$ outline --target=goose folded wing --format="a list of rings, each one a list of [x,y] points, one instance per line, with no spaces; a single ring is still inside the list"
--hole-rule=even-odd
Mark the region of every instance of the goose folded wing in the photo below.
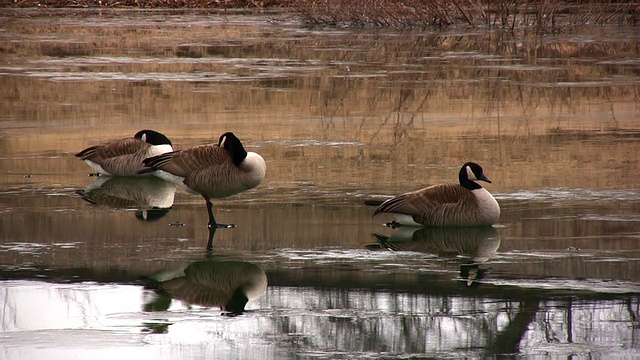
[[[121,140],[108,143],[103,145],[93,146],[86,149],[75,155],[83,160],[102,159],[116,158],[120,156],[129,155],[140,151],[146,148],[148,144],[140,140],[133,138],[126,138]]]
[[[444,204],[450,204],[458,202],[462,198],[469,195],[469,191],[457,184],[443,184],[432,186],[416,191],[403,194],[386,201],[377,208],[373,215],[381,212],[392,213],[397,213],[411,215],[419,215],[429,210],[440,206]]]

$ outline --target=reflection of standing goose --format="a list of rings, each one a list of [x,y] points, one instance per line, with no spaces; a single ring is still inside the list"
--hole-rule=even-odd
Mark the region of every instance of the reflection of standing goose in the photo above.
[[[122,176],[130,176],[135,175],[143,168],[142,161],[146,158],[173,151],[171,141],[164,135],[158,132],[151,130],[141,130],[135,134],[133,138],[126,138],[109,142],[101,145],[92,146],[81,151],[75,155],[83,160],[99,174],[103,175]]]
[[[475,181],[482,181],[491,182],[484,174],[480,165],[472,162],[466,162],[461,168],[459,174],[459,184],[445,184],[435,185],[419,190],[400,195],[385,201],[374,211],[373,216],[382,213],[391,213],[395,215],[399,223],[403,225],[422,226],[479,226],[496,224],[500,215],[500,207],[492,195]]]
[[[229,227],[229,225],[219,224],[214,220],[211,199],[227,197],[250,189],[260,184],[266,175],[266,164],[264,160],[259,154],[245,150],[240,140],[231,131],[220,136],[218,145],[207,145],[190,148],[168,153],[147,159],[143,163],[147,167],[138,173],[143,173],[157,170],[155,175],[187,187],[192,191],[202,195],[206,201],[210,227]]]
[[[169,296],[174,299],[180,300],[186,303],[208,307],[218,307],[235,315],[243,312],[248,301],[257,299],[266,293],[267,285],[267,277],[264,271],[257,265],[249,262],[224,260],[208,260],[184,264],[184,265],[152,276],[152,287],[157,289],[158,296]],[[159,298],[144,306],[149,310],[167,310],[169,303]],[[165,304],[162,309],[158,309],[158,304]]]
[[[395,251],[411,251],[434,254],[440,257],[453,257],[461,255],[470,258],[469,262],[461,265],[461,275],[468,280],[468,285],[483,276],[478,265],[486,262],[495,255],[500,245],[500,238],[495,228],[490,226],[476,227],[405,227],[398,228],[390,237],[374,233],[373,235],[379,243],[375,245],[369,245],[368,249],[387,249]]]
[[[171,208],[173,204],[176,185],[153,176],[133,177],[119,177],[101,176],[93,183],[83,190],[78,190],[77,193],[85,200],[93,204],[101,205],[113,208],[126,209],[135,209],[139,211],[135,215],[142,220],[155,220],[165,215]]]

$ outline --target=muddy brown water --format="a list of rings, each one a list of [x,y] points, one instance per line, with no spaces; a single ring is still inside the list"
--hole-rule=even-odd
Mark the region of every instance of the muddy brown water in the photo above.
[[[304,28],[280,15],[221,15],[186,12],[111,10],[1,10],[0,15],[0,304],[0,357],[4,359],[112,358],[119,356],[145,358],[321,358],[492,357],[504,354],[551,358],[632,358],[640,356],[640,193],[638,159],[640,152],[640,65],[637,28],[581,28],[557,34],[514,36],[496,31],[463,29],[444,32]],[[91,169],[72,155],[87,146],[133,134],[144,127],[168,134],[177,149],[213,142],[225,131],[234,131],[251,151],[259,152],[267,161],[267,177],[259,187],[214,203],[217,220],[239,225],[214,233],[214,252],[206,254],[207,214],[203,199],[166,184],[88,177]],[[380,199],[435,183],[455,181],[460,165],[470,159],[482,164],[493,183],[486,186],[502,205],[501,221],[491,229],[393,230],[381,225],[390,218],[373,218],[363,200]],[[177,291],[197,284],[176,284],[174,294],[152,290],[148,278],[188,268],[211,268],[208,291],[219,296],[209,301]],[[171,208],[151,212],[123,200],[91,203],[80,197],[81,192],[103,191],[119,186],[139,193],[141,198],[166,196]],[[239,314],[223,309],[233,296],[219,282],[257,289]],[[260,286],[261,270],[268,281],[266,289]]]

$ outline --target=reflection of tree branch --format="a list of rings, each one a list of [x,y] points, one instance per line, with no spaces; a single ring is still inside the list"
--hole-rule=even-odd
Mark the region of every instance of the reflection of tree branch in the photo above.
[[[615,126],[615,130],[619,130],[619,124],[617,119],[615,113],[613,102],[610,105],[611,111],[611,115],[613,122],[614,120]]]
[[[371,144],[375,138],[389,122],[394,115],[396,116],[396,122],[394,128],[394,136],[397,140],[398,135],[406,135],[406,131],[403,127],[410,127],[414,122],[416,114],[423,111],[426,104],[431,95],[431,90],[429,89],[423,97],[421,101],[413,112],[406,125],[403,125],[400,116],[401,112],[405,105],[411,97],[410,95],[413,95],[413,91],[401,90],[398,98],[398,102],[395,108],[393,109],[387,114],[382,122],[371,136],[369,142]]]
[[[488,346],[488,354],[485,355],[493,356],[503,354],[514,354],[518,353],[520,343],[525,334],[528,329],[530,323],[532,323],[539,309],[539,301],[534,299],[523,300],[520,306],[519,310],[506,327],[496,335],[495,339]]]
[[[633,309],[633,302],[634,298],[628,298],[627,301],[627,310],[628,310],[631,321],[634,325],[636,327],[640,326],[639,321],[640,323],[640,302],[636,302],[635,307],[637,308]]]
[[[573,343],[573,319],[572,306],[573,302],[572,301],[569,297],[565,311],[567,313],[565,322],[567,326],[567,343]]]
[[[373,143],[373,139],[380,133],[381,129],[385,127],[393,115],[397,115],[402,107],[408,96],[402,94],[407,93],[401,89],[400,94],[400,95],[398,99],[398,103],[396,107],[389,112],[385,117],[383,121],[370,138],[370,143]]]

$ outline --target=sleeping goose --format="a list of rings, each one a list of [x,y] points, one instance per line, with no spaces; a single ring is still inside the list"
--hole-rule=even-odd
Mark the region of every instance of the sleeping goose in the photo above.
[[[395,215],[397,220],[401,225],[422,226],[474,226],[493,225],[498,221],[500,214],[500,208],[493,196],[476,181],[492,182],[484,174],[481,166],[472,162],[467,162],[461,168],[459,174],[459,184],[452,183],[435,185],[412,192],[405,193],[385,201],[374,211],[373,216],[382,213],[391,213]]]
[[[116,140],[100,145],[92,146],[81,151],[75,155],[83,160],[96,171],[99,175],[122,176],[130,176],[135,175],[143,168],[142,161],[146,158],[173,151],[171,141],[164,135],[158,132],[151,130],[141,130],[135,134],[133,138],[127,138]]]
[[[203,196],[206,202],[209,216],[209,227],[233,227],[233,225],[218,224],[214,219],[211,199],[227,197],[255,187],[261,183],[266,174],[266,163],[260,155],[254,152],[247,152],[238,138],[231,132],[226,132],[220,136],[218,144],[200,146],[167,153],[144,160],[145,168],[138,173],[143,173],[155,171],[154,175],[186,187],[187,189]]]

